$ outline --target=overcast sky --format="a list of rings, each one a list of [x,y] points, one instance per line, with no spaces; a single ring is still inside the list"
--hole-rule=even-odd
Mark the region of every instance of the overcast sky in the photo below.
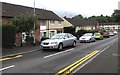
[[[93,16],[93,15],[97,16],[102,14],[105,15],[111,16],[115,9],[118,9],[118,3],[120,0],[35,0],[35,7],[39,8],[43,8],[44,9],[53,11],[57,14],[62,17],[64,16],[68,16],[71,17],[78,14],[82,14],[85,17]],[[27,6],[33,7],[34,5],[34,0],[0,0],[2,2],[6,2],[16,4]]]

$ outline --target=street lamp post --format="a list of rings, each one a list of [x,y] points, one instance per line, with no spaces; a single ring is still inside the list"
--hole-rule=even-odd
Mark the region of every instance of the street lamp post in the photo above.
[[[35,21],[34,23],[34,27],[33,31],[34,35],[33,34],[34,38],[33,42],[35,46]],[[34,1],[34,18],[35,16],[35,0]]]

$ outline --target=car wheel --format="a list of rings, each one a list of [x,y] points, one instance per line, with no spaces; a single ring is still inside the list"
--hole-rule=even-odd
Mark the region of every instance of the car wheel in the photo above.
[[[100,39],[103,40],[103,38]]]
[[[93,42],[96,42],[96,40],[95,38]]]
[[[63,50],[63,44],[61,42],[58,47],[58,49],[59,51]]]
[[[76,46],[76,42],[74,41],[72,45],[74,48]]]
[[[92,39],[91,41],[91,37],[89,41],[87,42],[90,43],[91,43]]]

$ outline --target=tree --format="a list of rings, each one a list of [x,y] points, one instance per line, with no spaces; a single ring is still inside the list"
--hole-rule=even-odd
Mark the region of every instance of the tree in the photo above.
[[[111,16],[103,16],[102,14],[99,16],[92,16],[88,18],[88,20],[93,21],[97,21],[101,23],[107,23],[112,22],[110,23],[114,22],[114,18]]]
[[[84,17],[83,16],[79,14],[80,15],[77,15],[71,18],[74,19],[84,19]]]
[[[114,14],[113,12],[112,16],[115,20],[116,22],[120,23],[120,10],[114,10]]]
[[[22,32],[25,32],[29,35],[31,32],[32,31],[34,30],[34,24],[36,21],[37,20],[36,16],[35,16],[32,14],[25,14],[16,16],[12,19],[12,23],[16,28],[16,33],[21,33],[22,34]],[[22,45],[22,36],[21,37],[21,47]],[[35,24],[35,25],[36,25],[37,24]]]

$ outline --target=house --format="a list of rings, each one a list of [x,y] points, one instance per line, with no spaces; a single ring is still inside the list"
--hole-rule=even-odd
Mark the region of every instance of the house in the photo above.
[[[74,18],[76,19],[72,18],[68,18],[64,17],[65,20],[67,20],[67,22],[71,23],[69,25],[76,27],[76,32],[79,30],[83,29],[86,30],[92,30],[99,29],[99,23],[98,22],[94,22],[86,20],[82,20],[78,19]]]
[[[60,20],[51,20],[53,19],[42,22],[40,28],[41,28],[40,31],[42,37],[49,37],[50,38],[54,35],[58,33],[62,33],[63,31],[63,20],[62,19]]]
[[[43,9],[35,8],[35,15],[37,15],[38,19],[36,23],[38,27],[37,28],[35,31],[34,35],[35,37],[36,43],[37,41],[39,42],[41,38],[41,37],[45,36],[43,37],[50,37],[57,33],[61,32],[61,31],[63,27],[60,26],[62,26],[62,22],[63,22],[62,18],[61,18],[52,11]],[[33,14],[34,12],[34,8],[32,7],[25,6],[12,4],[3,2],[0,2],[2,5],[2,24],[6,24],[11,23],[11,19],[16,16],[18,15],[27,14]],[[16,38],[18,35],[17,33]],[[25,33],[22,34],[25,35]],[[24,35],[23,39],[25,37]]]
[[[101,29],[112,30],[116,30],[120,29],[120,24],[116,23],[100,23],[100,27]]]

